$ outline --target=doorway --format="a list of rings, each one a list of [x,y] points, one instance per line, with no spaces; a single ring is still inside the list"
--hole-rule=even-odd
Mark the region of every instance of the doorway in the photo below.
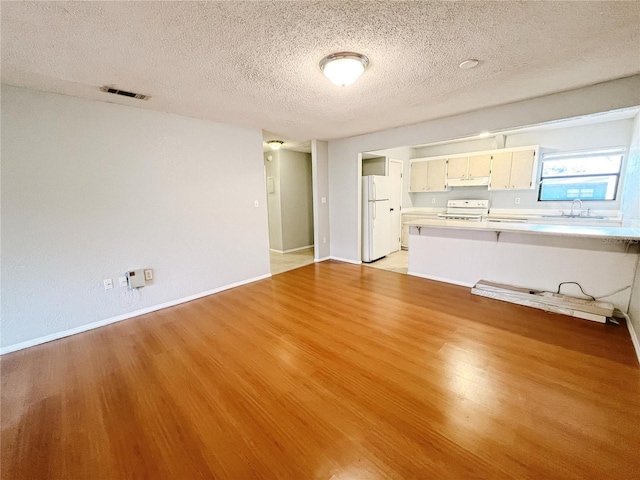
[[[387,270],[399,273],[407,273],[408,267],[408,252],[401,249],[403,185],[403,177],[404,161],[396,158],[391,158],[387,152],[376,151],[378,152],[366,152],[362,154],[362,176],[375,175],[382,175],[389,178],[389,190],[388,194],[390,215],[389,236],[389,252],[385,257],[370,263],[363,263],[365,266]]]
[[[264,153],[265,176],[267,197],[271,273],[273,275],[309,264],[314,263],[314,224],[311,153],[281,149]]]

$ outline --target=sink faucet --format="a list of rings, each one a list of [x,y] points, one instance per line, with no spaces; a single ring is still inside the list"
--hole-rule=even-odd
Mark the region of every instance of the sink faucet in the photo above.
[[[574,216],[573,215],[574,206],[575,202],[579,202],[579,207],[581,211],[582,207],[582,200],[578,198],[573,200],[571,205],[570,216]],[[579,213],[580,215],[580,210]]]

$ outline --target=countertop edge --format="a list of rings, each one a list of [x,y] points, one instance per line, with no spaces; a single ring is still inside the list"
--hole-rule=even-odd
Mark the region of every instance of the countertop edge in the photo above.
[[[640,241],[640,230],[632,228],[559,225],[555,225],[520,223],[480,222],[447,220],[416,220],[403,223],[411,227],[423,227],[441,229],[448,229],[503,232],[524,233],[546,235],[567,236],[599,239],[612,239],[626,241]]]

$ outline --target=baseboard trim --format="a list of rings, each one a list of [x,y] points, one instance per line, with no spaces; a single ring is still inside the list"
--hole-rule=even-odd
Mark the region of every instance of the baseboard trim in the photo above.
[[[270,273],[227,285],[186,297],[131,312],[70,329],[23,342],[5,347],[0,349],[0,355],[6,354],[77,334],[128,319],[191,301],[227,290],[251,283],[271,277]]]
[[[283,254],[290,253],[297,251],[308,249],[314,247],[313,243],[312,245],[309,245],[292,249],[284,250],[270,249],[270,251]]]
[[[329,259],[342,262],[358,265],[360,265],[363,263],[360,261],[356,261],[339,257],[334,256],[330,256]]]
[[[430,280],[461,286],[472,288],[475,285],[464,282],[455,281],[451,279],[440,277],[427,275],[415,272],[408,271],[407,274],[413,276]]]
[[[319,263],[317,262],[322,262],[328,260],[332,259],[331,258],[330,256],[327,256],[322,258],[316,259],[314,257],[314,262]]]
[[[631,322],[630,318],[627,314],[626,322],[629,332],[635,351],[639,364],[640,362],[640,341],[633,325]]]

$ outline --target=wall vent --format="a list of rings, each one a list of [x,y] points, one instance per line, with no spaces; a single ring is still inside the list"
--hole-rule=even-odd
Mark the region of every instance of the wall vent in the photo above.
[[[109,93],[128,97],[143,100],[148,100],[151,96],[132,92],[122,90],[112,87],[104,86],[99,89],[105,93]]]

